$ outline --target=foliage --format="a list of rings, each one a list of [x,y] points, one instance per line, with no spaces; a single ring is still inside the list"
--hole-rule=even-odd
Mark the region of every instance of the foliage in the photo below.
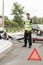
[[[7,16],[4,16],[4,18],[5,28],[7,32],[13,32],[22,30],[23,29],[19,27],[18,23],[12,20],[9,20]]]
[[[5,26],[12,27],[18,27],[18,23],[13,21],[14,20],[9,20],[7,16],[5,16],[4,19]]]
[[[33,24],[37,24],[38,22],[38,18],[35,16],[32,18]]]
[[[13,19],[16,23],[17,21],[20,26],[23,24],[23,18],[24,10],[23,12],[24,7],[23,7],[17,2],[16,2],[13,4],[12,15],[14,15],[14,19]]]
[[[33,25],[34,24],[43,24],[43,18],[39,18],[35,16],[32,18]]]

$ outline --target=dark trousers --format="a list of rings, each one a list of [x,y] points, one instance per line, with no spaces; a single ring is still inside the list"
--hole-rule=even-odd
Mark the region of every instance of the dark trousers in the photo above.
[[[24,42],[26,47],[27,45],[27,40],[28,38],[29,46],[30,48],[32,45],[31,33],[31,31],[29,31],[29,32],[25,30],[24,37]]]

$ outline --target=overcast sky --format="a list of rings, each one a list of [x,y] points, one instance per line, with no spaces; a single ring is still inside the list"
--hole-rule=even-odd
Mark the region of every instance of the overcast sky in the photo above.
[[[7,17],[12,18],[11,13],[11,12],[13,5],[14,2],[17,2],[23,5],[21,6],[24,6],[24,10],[25,12],[29,12],[31,15],[32,16],[43,17],[43,0],[4,0],[4,11],[4,15],[9,16]],[[2,2],[3,0],[0,0],[0,16],[2,13]]]

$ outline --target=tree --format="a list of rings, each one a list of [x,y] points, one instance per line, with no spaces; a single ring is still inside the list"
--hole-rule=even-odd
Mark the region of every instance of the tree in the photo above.
[[[33,22],[32,20],[33,24],[43,24],[43,18],[39,18],[35,16],[32,18]]]
[[[4,16],[4,20],[8,20],[8,17],[6,16]]]
[[[4,20],[5,26],[10,27],[18,27],[18,23],[13,21],[13,20],[8,19],[8,17],[6,16],[4,16]]]
[[[5,26],[8,25],[10,20],[9,20],[7,16],[4,16],[4,22]]]
[[[16,2],[13,4],[12,15],[14,15],[14,19],[12,19],[20,25],[23,24],[23,18],[24,10],[23,12],[24,7],[23,7],[17,2]]]
[[[32,19],[33,19],[33,24],[37,24],[38,23],[38,19],[35,15]]]
[[[43,18],[39,18],[38,21],[40,24],[43,24]]]

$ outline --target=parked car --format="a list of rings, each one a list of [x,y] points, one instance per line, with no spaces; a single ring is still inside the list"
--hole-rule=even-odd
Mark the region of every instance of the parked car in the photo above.
[[[33,30],[36,31],[37,31],[37,35],[42,35],[43,33],[43,24],[33,24],[32,27]]]

